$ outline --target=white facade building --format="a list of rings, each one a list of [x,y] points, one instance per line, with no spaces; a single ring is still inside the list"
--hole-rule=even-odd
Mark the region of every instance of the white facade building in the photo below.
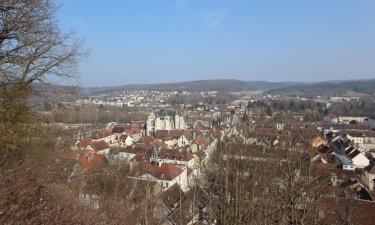
[[[155,110],[148,116],[146,128],[146,134],[150,136],[156,132],[154,131],[161,130],[184,130],[186,127],[185,121],[183,116],[179,114],[176,110],[172,109],[157,109],[159,110]]]

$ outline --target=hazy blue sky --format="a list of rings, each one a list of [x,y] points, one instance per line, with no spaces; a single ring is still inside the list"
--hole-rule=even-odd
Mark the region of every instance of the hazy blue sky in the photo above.
[[[230,78],[246,80],[285,81],[309,81],[375,78],[375,0],[213,0],[92,0],[88,1],[78,0],[56,0],[62,4],[58,18],[64,31],[76,31],[77,36],[85,38],[86,47],[92,51],[90,57],[80,65],[80,85],[87,86],[117,85],[135,83],[152,83],[181,81],[203,79]]]

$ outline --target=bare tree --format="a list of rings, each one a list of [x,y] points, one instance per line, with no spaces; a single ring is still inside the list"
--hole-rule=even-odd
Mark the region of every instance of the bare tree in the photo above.
[[[75,71],[77,60],[84,54],[81,50],[81,42],[74,40],[72,34],[62,34],[58,28],[55,16],[57,7],[48,0],[6,0],[0,3],[0,68],[2,80],[6,79],[11,82],[21,83],[24,85],[29,85],[36,81],[45,82],[47,79],[47,75],[51,75],[67,77],[72,76]]]
[[[85,55],[81,48],[81,41],[75,40],[71,34],[64,34],[59,30],[55,16],[57,8],[50,0],[2,0],[0,3],[0,101],[1,105],[0,116],[0,122],[1,139],[0,146],[2,151],[12,149],[22,149],[22,141],[26,140],[27,129],[26,128],[32,117],[31,108],[28,101],[33,90],[36,84],[47,83],[51,77],[71,77],[75,72],[76,65],[79,59]]]

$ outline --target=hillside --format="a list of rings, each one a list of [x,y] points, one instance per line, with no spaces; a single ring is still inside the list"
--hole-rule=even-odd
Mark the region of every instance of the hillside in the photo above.
[[[311,84],[305,85],[291,86],[278,89],[269,90],[268,93],[270,94],[277,95],[300,96],[310,97],[319,95],[320,96],[354,96],[375,95],[375,79],[373,80],[368,80],[346,81],[338,81],[322,82]]]
[[[208,91],[208,90],[225,92],[240,91],[264,91],[284,88],[299,85],[307,83],[287,82],[276,82],[254,81],[244,81],[232,79],[225,79],[221,80],[203,80],[182,82],[172,83],[148,84],[138,84],[126,85],[114,87],[99,87],[89,88],[85,89],[85,91],[92,94],[104,92],[118,91],[129,90],[154,90],[173,91],[177,90],[192,91]]]

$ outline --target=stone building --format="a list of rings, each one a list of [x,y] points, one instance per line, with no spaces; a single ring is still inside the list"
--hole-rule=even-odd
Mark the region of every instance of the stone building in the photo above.
[[[175,110],[173,109],[156,109],[158,110],[153,110],[149,116],[148,116],[146,128],[146,134],[150,136],[154,134],[156,130],[184,130],[186,127],[184,119],[184,117]]]

